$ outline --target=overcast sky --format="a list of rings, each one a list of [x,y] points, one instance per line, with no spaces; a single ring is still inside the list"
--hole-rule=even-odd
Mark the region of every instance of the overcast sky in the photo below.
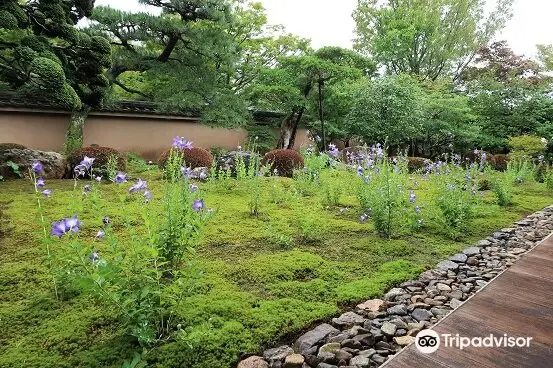
[[[267,9],[269,24],[282,24],[286,27],[287,31],[312,40],[312,47],[317,48],[328,45],[335,46],[350,47],[353,36],[354,22],[351,16],[358,0],[260,0]],[[550,17],[553,12],[553,0],[515,0],[514,16],[497,40],[506,39],[516,53],[523,54],[530,57],[535,56],[535,44],[553,44],[553,22]],[[96,0],[96,5],[108,5],[127,10],[143,10],[147,8],[139,6],[137,0]]]

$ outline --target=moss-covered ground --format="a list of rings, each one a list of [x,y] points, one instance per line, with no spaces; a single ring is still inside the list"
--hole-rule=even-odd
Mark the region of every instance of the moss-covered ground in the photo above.
[[[415,275],[449,255],[526,215],[553,203],[553,195],[543,184],[525,183],[515,188],[515,205],[500,208],[489,191],[481,202],[462,239],[452,240],[433,219],[432,198],[422,182],[416,193],[423,206],[426,226],[421,231],[390,240],[383,240],[375,234],[370,223],[359,223],[360,208],[355,195],[354,183],[359,180],[354,173],[342,173],[333,178],[342,189],[339,206],[324,206],[322,189],[307,198],[294,194],[295,183],[290,179],[264,178],[260,215],[252,216],[249,212],[247,187],[233,180],[202,184],[206,205],[216,209],[194,258],[194,269],[203,273],[196,291],[181,304],[179,312],[182,333],[144,355],[150,367],[230,367],[245,353],[261,352],[263,348],[291,337],[318,321],[328,319],[357,302],[379,295],[392,286]],[[77,296],[57,302],[52,289],[52,278],[45,263],[45,251],[38,240],[40,231],[32,185],[26,181],[0,182],[0,367],[119,367],[139,349],[132,339],[125,336],[113,312],[84,296]],[[54,194],[44,203],[49,221],[73,215],[70,196],[80,194],[80,189],[73,193],[73,181],[47,181]],[[103,211],[116,223],[139,209],[142,202],[130,200],[122,207],[118,199],[122,189],[114,184],[101,184],[102,195],[111,203]],[[82,236],[93,239],[97,226],[86,226],[101,221],[85,208],[77,208],[83,223]],[[156,171],[142,173],[154,195],[152,206],[160,206],[159,194],[162,184]]]

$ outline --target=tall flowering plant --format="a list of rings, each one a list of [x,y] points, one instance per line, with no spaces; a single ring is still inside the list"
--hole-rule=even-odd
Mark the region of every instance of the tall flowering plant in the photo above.
[[[128,213],[123,220],[119,219],[117,224],[106,212],[101,193],[101,184],[93,180],[82,187],[75,183],[75,187],[82,195],[72,197],[81,201],[81,206],[71,205],[72,209],[86,207],[89,217],[85,220],[73,212],[67,217],[51,223],[49,231],[45,220],[42,221],[44,237],[56,282],[56,292],[71,288],[82,294],[94,296],[98,302],[116,311],[130,335],[135,336],[141,345],[151,345],[176,333],[178,321],[175,312],[189,289],[192,256],[202,234],[203,226],[213,212],[207,209],[200,189],[190,182],[186,168],[169,167],[172,174],[165,179],[162,193],[158,197],[151,192],[147,182],[140,179],[132,180],[123,172],[118,172],[112,179],[119,187],[121,213]],[[42,170],[38,162],[32,176],[37,195],[46,196],[43,189],[46,183],[35,176]],[[124,210],[127,203],[138,203],[140,210],[136,212]],[[39,210],[41,214],[46,210],[39,201]],[[155,200],[160,201],[162,205],[152,205]]]
[[[399,231],[415,217],[420,215],[420,208],[415,205],[416,197],[414,190],[407,190],[410,184],[408,178],[407,159],[403,156],[392,158],[386,157],[385,150],[379,145],[375,145],[365,154],[360,154],[355,158],[358,166],[356,170],[360,181],[358,192],[358,198],[363,211],[359,221],[364,222],[371,217],[376,230],[382,237],[389,238],[397,235]],[[419,225],[422,223],[414,221]]]

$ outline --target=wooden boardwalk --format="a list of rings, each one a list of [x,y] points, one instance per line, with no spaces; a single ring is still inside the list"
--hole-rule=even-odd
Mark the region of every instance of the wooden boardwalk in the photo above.
[[[433,330],[440,334],[448,334],[469,337],[484,337],[492,334],[497,337],[501,337],[505,334],[516,337],[533,337],[529,348],[513,347],[470,347],[462,349],[451,347],[445,347],[442,338],[440,347],[436,352],[429,354],[422,354],[413,343],[381,367],[390,368],[420,367],[425,368],[525,368],[553,368],[553,236],[550,236],[476,294],[448,316],[435,325]]]

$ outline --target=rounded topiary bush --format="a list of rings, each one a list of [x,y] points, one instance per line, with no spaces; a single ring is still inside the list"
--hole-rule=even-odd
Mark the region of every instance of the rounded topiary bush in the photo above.
[[[408,157],[408,171],[412,173],[420,170],[426,167],[427,165],[428,160],[424,158],[420,157]]]
[[[23,145],[15,143],[0,143],[0,151],[12,149],[27,149],[27,147]]]
[[[119,171],[125,171],[126,167],[126,156],[115,149],[109,147],[89,146],[74,151],[66,158],[72,171],[77,165],[79,165],[84,157],[94,158],[93,168],[96,173],[100,173],[102,176],[107,174],[107,167],[111,157],[114,157],[116,161],[116,169]]]
[[[490,157],[490,164],[493,169],[499,171],[504,171],[507,169],[507,165],[509,161],[509,157],[505,154],[496,154]]]
[[[202,148],[196,147],[191,148],[185,148],[180,150],[180,154],[181,153],[184,160],[182,164],[193,169],[201,167],[205,167],[210,168],[213,163],[213,158],[212,154],[208,151]],[[171,149],[161,154],[158,160],[158,164],[161,169],[164,168],[170,155],[174,151],[179,151],[177,148],[171,148]]]
[[[287,149],[279,149],[268,152],[263,159],[263,165],[270,165],[271,171],[272,172],[276,171],[279,176],[292,177],[295,169],[300,169],[304,167],[304,160],[302,156],[297,152],[293,150]]]

